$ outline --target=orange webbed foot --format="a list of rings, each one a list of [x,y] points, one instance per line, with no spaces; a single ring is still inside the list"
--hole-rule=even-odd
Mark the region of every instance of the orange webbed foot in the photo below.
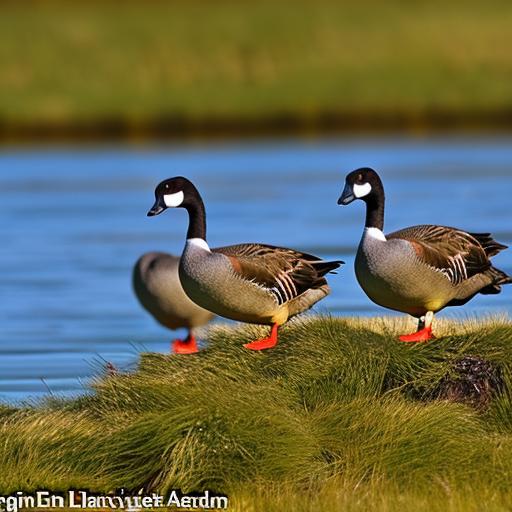
[[[277,345],[278,340],[277,331],[279,326],[275,323],[272,327],[271,333],[269,337],[254,341],[250,343],[244,344],[244,347],[251,350],[264,350],[270,348],[272,348]]]
[[[198,353],[199,351],[195,337],[191,333],[183,340],[177,339],[173,340],[172,345],[172,352],[175,354],[187,354]]]
[[[399,340],[403,342],[423,342],[436,338],[432,333],[432,327],[427,327],[422,329],[417,331],[417,332],[406,335],[399,336]]]

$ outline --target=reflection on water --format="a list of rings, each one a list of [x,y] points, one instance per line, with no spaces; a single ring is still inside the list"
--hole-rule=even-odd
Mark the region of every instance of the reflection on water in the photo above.
[[[476,231],[492,231],[500,242],[512,244],[512,146],[507,139],[371,140],[345,139],[321,142],[291,141],[272,143],[156,147],[142,149],[104,148],[49,150],[4,149],[0,154],[0,208],[2,242],[0,249],[1,330],[0,335],[0,399],[22,399],[51,391],[57,394],[76,393],[107,359],[122,367],[133,365],[140,350],[167,351],[173,334],[158,326],[138,305],[130,289],[131,266],[143,251],[158,250],[180,253],[186,228],[186,213],[178,209],[150,219],[144,215],[153,202],[153,188],[161,179],[180,174],[191,178],[201,191],[207,206],[209,241],[212,246],[248,241],[257,241],[303,249],[328,258],[343,258],[347,263],[337,275],[331,276],[332,294],[315,309],[339,315],[373,315],[387,313],[368,301],[356,283],[352,268],[354,253],[361,234],[364,216],[362,203],[340,208],[336,204],[346,173],[359,166],[374,166],[383,176],[387,194],[386,230],[419,223],[439,223]],[[512,285],[499,296],[480,296],[466,306],[443,314],[461,317],[509,312],[512,304]],[[494,258],[497,266],[512,274],[512,249]]]

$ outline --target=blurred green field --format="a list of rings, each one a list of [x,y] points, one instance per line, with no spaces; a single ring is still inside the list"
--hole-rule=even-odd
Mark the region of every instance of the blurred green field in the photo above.
[[[450,511],[456,512],[505,511],[512,506],[510,480],[512,476],[512,325],[504,320],[436,324],[439,339],[427,344],[402,344],[395,337],[407,327],[401,319],[345,319],[316,317],[292,322],[282,330],[281,342],[275,349],[261,353],[247,351],[241,344],[261,334],[261,327],[212,327],[208,334],[209,348],[194,356],[143,355],[138,371],[105,376],[95,383],[96,394],[66,401],[53,398],[35,406],[0,408],[0,494],[22,490],[84,488],[104,493],[120,487],[164,493],[180,487],[185,493],[207,489],[230,496],[230,510],[243,512]],[[494,388],[484,403],[455,403],[439,396],[440,383],[463,378],[454,373],[455,363],[469,356],[483,358],[499,370],[501,385]],[[478,396],[486,395],[485,383],[472,379]]]
[[[3,2],[0,6],[0,126],[4,132],[11,126],[60,125],[151,126],[162,129],[191,125],[268,123],[345,126],[360,122],[370,128],[393,120],[407,124],[464,122],[512,124],[512,3],[507,1],[402,2],[306,0],[252,1],[218,0],[127,2],[75,1],[71,2],[44,0],[37,2]]]

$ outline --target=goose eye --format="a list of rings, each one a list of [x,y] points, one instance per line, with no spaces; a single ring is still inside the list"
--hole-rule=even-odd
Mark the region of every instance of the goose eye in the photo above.
[[[357,181],[362,182],[363,180],[363,175],[361,174],[360,173],[357,177]]]

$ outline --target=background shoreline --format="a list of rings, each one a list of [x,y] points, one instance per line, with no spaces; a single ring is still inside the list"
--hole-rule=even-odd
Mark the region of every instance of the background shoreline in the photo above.
[[[445,111],[434,111],[422,113],[405,112],[385,113],[323,112],[313,116],[302,116],[296,113],[283,113],[261,118],[221,117],[188,118],[180,116],[154,118],[133,122],[122,117],[100,118],[91,121],[51,122],[3,122],[0,118],[0,147],[13,144],[84,142],[115,142],[177,140],[205,140],[234,139],[304,137],[318,138],[335,135],[373,136],[401,135],[412,136],[459,135],[512,135],[512,110],[499,112],[474,111],[465,113]]]
[[[314,136],[335,133],[421,133],[464,131],[512,131],[512,61],[509,54],[512,46],[512,4],[501,0],[443,3],[437,2],[404,4],[397,0],[384,3],[366,0],[357,5],[347,1],[318,0],[235,2],[231,0],[175,2],[61,1],[2,2],[0,65],[0,142],[120,139],[269,136],[297,134]]]

